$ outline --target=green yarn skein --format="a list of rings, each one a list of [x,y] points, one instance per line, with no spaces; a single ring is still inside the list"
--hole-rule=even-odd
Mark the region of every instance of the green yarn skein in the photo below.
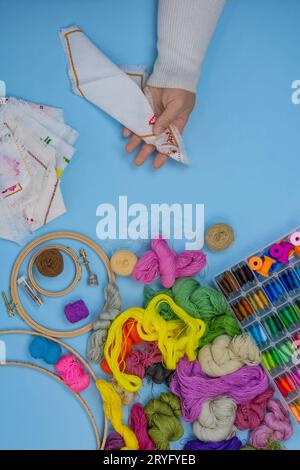
[[[148,426],[148,433],[153,442],[157,450],[165,450],[170,449],[170,441],[177,441],[183,436],[184,430],[180,420],[181,412],[180,400],[174,395],[170,393],[161,393],[159,398],[151,399],[146,405],[144,409],[147,418]]]
[[[198,281],[192,278],[182,278],[177,280],[171,289],[163,290],[158,292],[147,286],[144,290],[144,302],[146,306],[156,294],[164,293],[168,295],[182,308],[193,317],[203,319],[206,323],[206,331],[204,335],[200,340],[199,347],[211,342],[218,336],[225,334],[232,336],[240,333],[240,329],[237,322],[232,315],[224,298],[217,290],[206,286],[201,286]],[[159,309],[160,315],[166,320],[170,320],[177,317],[167,304],[162,303]]]
[[[285,448],[278,442],[274,441],[270,443],[263,449],[260,450],[285,450]],[[246,445],[239,450],[247,450],[245,451],[252,450],[258,450],[253,447],[249,445]]]

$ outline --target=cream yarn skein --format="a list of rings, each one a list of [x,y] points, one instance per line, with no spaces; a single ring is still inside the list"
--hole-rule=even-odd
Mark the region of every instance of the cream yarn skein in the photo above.
[[[233,436],[235,429],[234,424],[237,406],[233,400],[227,397],[220,396],[209,400],[204,403],[199,418],[193,424],[193,431],[198,439],[204,442],[212,441],[213,442],[217,442],[229,439]]]
[[[215,377],[220,377],[236,371],[245,365],[257,365],[261,362],[261,357],[259,349],[254,343],[248,334],[243,334],[232,337],[225,335],[218,336],[212,343],[208,344],[201,348],[198,354],[198,359],[202,369],[208,376]]]

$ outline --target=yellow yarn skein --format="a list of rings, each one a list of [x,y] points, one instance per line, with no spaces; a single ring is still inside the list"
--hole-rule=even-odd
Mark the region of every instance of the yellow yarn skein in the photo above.
[[[106,416],[110,421],[112,425],[116,432],[120,434],[124,438],[125,446],[120,450],[138,450],[139,448],[138,442],[136,436],[132,430],[127,426],[123,424],[122,407],[121,397],[119,395],[115,390],[111,383],[110,383],[100,379],[96,381],[96,385],[99,391],[103,401],[103,406],[104,412]]]
[[[142,380],[138,376],[120,371],[119,360],[122,350],[122,333],[124,324],[130,319],[136,320],[137,326],[137,331],[141,339],[145,341],[156,341],[162,354],[164,364],[167,369],[174,370],[178,361],[185,355],[189,361],[196,360],[196,350],[198,346],[199,340],[203,335],[205,331],[205,323],[201,320],[190,316],[167,295],[163,294],[159,294],[152,299],[145,309],[137,307],[133,307],[128,309],[118,316],[113,322],[109,330],[104,350],[105,357],[115,379],[120,386],[128,392],[135,392],[139,390],[142,384]],[[167,321],[157,312],[161,303],[167,303],[176,315],[177,319]]]

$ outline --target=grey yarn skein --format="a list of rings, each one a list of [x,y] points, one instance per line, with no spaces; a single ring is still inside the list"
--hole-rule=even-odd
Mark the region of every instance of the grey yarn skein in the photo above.
[[[93,328],[94,332],[90,335],[88,342],[87,355],[89,360],[93,363],[100,364],[104,355],[104,349],[109,329],[113,321],[121,312],[121,299],[118,286],[114,283],[108,283],[104,290],[104,295],[107,306],[107,310],[103,310],[93,324]]]

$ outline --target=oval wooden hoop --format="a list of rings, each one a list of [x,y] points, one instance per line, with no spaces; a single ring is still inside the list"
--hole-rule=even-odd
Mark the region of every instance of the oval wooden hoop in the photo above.
[[[19,255],[12,270],[10,282],[11,299],[17,311],[21,317],[29,326],[45,335],[60,338],[69,338],[81,335],[89,332],[92,328],[92,322],[80,328],[68,331],[48,329],[32,319],[22,305],[18,291],[17,285],[17,281],[20,268],[25,259],[30,252],[41,244],[50,241],[57,239],[71,239],[85,244],[95,251],[104,264],[108,274],[109,282],[115,282],[115,276],[111,269],[108,257],[107,256],[103,249],[90,239],[83,235],[72,232],[54,232],[38,238],[30,243]],[[103,308],[106,309],[107,305]]]
[[[80,360],[89,372],[95,383],[97,378],[95,373],[91,367],[83,357],[74,349],[69,345],[58,339],[44,335],[35,331],[21,330],[0,330],[0,335],[11,334],[22,334],[34,336],[38,336],[43,337],[57,343],[69,351]],[[97,443],[97,449],[104,450],[106,442],[108,429],[108,421],[106,415],[104,413],[104,423],[103,436],[102,441],[94,418],[86,403],[79,394],[72,392],[75,396],[81,403],[85,409],[90,419],[95,432]],[[0,362],[0,366],[9,364],[10,365],[27,364],[27,366],[37,370],[45,371],[49,375],[65,385],[66,385],[60,377],[52,372],[48,370],[32,364],[14,361],[9,361],[7,362]]]
[[[64,296],[70,293],[76,286],[81,279],[82,269],[75,251],[68,247],[61,245],[56,244],[54,245],[49,245],[44,248],[42,248],[32,255],[28,265],[28,277],[35,290],[41,294],[46,296],[53,297],[59,297]],[[34,264],[38,256],[46,250],[50,250],[53,249],[64,252],[70,256],[74,264],[75,268],[75,274],[73,280],[69,286],[65,289],[60,291],[49,291],[42,288],[37,282],[34,275],[33,270]]]

